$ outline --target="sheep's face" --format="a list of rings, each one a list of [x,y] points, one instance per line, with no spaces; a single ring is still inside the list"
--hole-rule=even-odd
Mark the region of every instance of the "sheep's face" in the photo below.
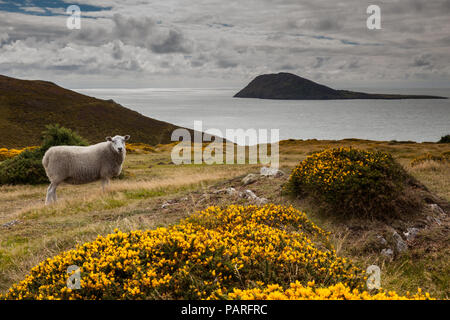
[[[111,137],[107,137],[106,140],[110,142],[111,142],[111,146],[115,152],[116,151],[118,153],[125,153],[126,151],[125,141],[129,140],[130,136],[129,135],[123,136],[115,135],[117,136]]]

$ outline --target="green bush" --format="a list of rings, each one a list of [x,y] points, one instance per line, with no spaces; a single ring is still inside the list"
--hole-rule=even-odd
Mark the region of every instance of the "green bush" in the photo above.
[[[388,154],[380,152],[372,152],[350,148],[335,148],[312,154],[300,163],[293,171],[285,188],[289,192],[298,196],[310,196],[314,199],[326,204],[327,209],[334,214],[345,216],[351,215],[360,216],[383,216],[396,212],[395,201],[400,195],[409,177],[402,167]]]
[[[442,136],[440,140],[439,139],[438,143],[450,143],[450,134],[447,135],[443,136]]]
[[[5,184],[39,184],[46,183],[49,182],[42,164],[42,158],[45,153],[50,147],[60,145],[88,145],[87,141],[71,130],[67,128],[61,127],[57,124],[53,125],[48,125],[42,136],[42,146],[33,150],[27,150],[12,158],[4,161],[0,163],[0,185]]]

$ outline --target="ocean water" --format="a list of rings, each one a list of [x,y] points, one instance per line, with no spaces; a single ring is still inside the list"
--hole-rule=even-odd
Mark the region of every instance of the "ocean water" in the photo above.
[[[311,101],[289,101],[233,98],[233,95],[240,90],[236,88],[209,88],[205,89],[193,88],[151,88],[147,89],[74,89],[81,93],[103,99],[111,99],[146,116],[192,129],[196,120],[202,120],[204,130],[213,128],[220,129],[224,136],[227,129],[279,129],[279,139],[334,139],[355,138],[377,140],[418,141],[437,141],[442,136],[450,133],[450,99],[408,100],[333,100]],[[450,96],[450,89],[429,89],[389,90],[357,89],[359,91],[377,93],[421,94]]]

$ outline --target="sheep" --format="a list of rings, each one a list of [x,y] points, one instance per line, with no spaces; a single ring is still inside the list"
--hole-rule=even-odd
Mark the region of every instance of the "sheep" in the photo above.
[[[104,192],[111,178],[120,174],[126,154],[126,150],[125,141],[129,140],[129,135],[122,136],[116,135],[114,138],[107,137],[106,142],[102,142],[94,145],[86,146],[55,146],[48,149],[44,155],[42,162],[50,182],[47,192],[45,204],[49,204],[57,201],[56,188],[63,182],[70,184],[83,184],[100,180],[102,181],[102,188]]]

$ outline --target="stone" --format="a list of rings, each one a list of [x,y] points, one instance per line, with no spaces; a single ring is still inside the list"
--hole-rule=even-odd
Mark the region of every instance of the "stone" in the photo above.
[[[442,224],[440,219],[432,216],[427,216],[426,220],[430,223],[428,224],[432,224],[435,223],[439,225],[440,226]]]
[[[442,208],[437,204],[429,204],[429,206],[432,212],[438,214],[439,216],[444,218],[446,215],[446,214]]]
[[[407,228],[407,232],[404,232],[404,234],[406,238],[407,241],[412,241],[416,236],[420,230],[418,228],[414,228],[415,227],[411,228]]]
[[[280,177],[284,175],[284,172],[276,168],[270,167],[262,167],[260,170],[260,175],[265,176],[276,177]]]
[[[213,190],[213,194],[221,194],[236,195],[238,193],[235,188],[231,187],[227,188],[221,189],[214,191]]]
[[[161,208],[164,209],[168,207],[177,201],[174,201],[176,200],[171,199],[166,201],[162,204]]]
[[[248,189],[243,192],[239,193],[240,197],[248,199],[259,205],[260,205],[264,204],[268,202],[268,199],[256,196],[256,194],[252,191]]]
[[[20,223],[20,221],[18,220],[14,220],[10,221],[6,223],[2,224],[2,227],[9,228],[15,225]]]
[[[262,205],[267,203],[268,201],[268,199],[261,197],[257,197],[259,198],[255,199],[255,201],[258,205]]]
[[[380,244],[385,245],[387,245],[387,241],[383,236],[379,235],[377,235],[377,238],[380,243]]]
[[[254,192],[248,189],[246,190],[242,193],[242,197],[251,199],[255,199],[258,198]]]
[[[385,249],[382,249],[381,254],[382,255],[388,258],[392,259],[394,254],[393,250],[389,248]]]
[[[408,245],[407,244],[402,238],[395,230],[393,233],[393,237],[395,241],[397,252],[401,253],[402,252],[406,251],[408,249]]]
[[[247,176],[243,178],[241,182],[242,182],[243,185],[248,185],[253,183],[257,181],[258,180],[258,176],[255,174],[248,174]]]

